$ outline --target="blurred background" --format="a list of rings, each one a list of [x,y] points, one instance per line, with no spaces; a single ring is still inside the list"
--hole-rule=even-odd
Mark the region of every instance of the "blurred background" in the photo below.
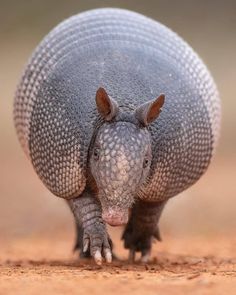
[[[0,238],[23,237],[32,235],[51,234],[61,232],[73,232],[73,218],[64,201],[55,197],[42,185],[22,151],[16,136],[12,119],[12,108],[15,89],[23,68],[33,50],[45,35],[55,26],[64,19],[85,10],[100,7],[118,7],[130,9],[151,17],[163,23],[175,31],[187,41],[198,53],[208,66],[214,77],[221,95],[223,108],[222,133],[217,154],[209,170],[199,182],[190,189],[170,201],[162,217],[161,224],[163,235],[179,236],[204,235],[223,233],[236,234],[236,110],[236,99],[235,95],[236,77],[236,1],[232,0],[181,0],[177,1],[165,0],[148,0],[122,1],[88,0],[84,1],[74,0],[67,1],[59,0],[4,1],[0,0],[0,168]]]

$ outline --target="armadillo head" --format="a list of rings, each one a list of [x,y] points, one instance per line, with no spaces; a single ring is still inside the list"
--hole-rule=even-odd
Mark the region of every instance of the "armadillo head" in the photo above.
[[[97,109],[101,116],[105,119],[105,123],[101,126],[96,135],[95,140],[90,152],[90,169],[98,189],[98,197],[102,206],[102,216],[105,222],[114,226],[128,223],[128,216],[129,210],[132,206],[137,192],[147,178],[152,160],[151,145],[151,136],[146,126],[158,117],[164,102],[164,95],[159,96],[157,99],[146,103],[137,108],[133,115],[133,120],[127,121],[119,120],[118,113],[120,112],[118,105],[115,100],[110,97],[103,88],[99,88],[97,92],[96,99]]]

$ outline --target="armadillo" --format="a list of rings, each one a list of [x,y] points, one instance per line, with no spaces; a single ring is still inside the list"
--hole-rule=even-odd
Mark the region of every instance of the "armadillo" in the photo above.
[[[161,240],[158,225],[160,216],[168,200],[190,187],[201,177],[208,167],[215,150],[219,135],[221,111],[219,95],[214,81],[205,65],[192,48],[175,33],[162,24],[140,14],[126,10],[114,8],[105,8],[87,11],[71,17],[59,24],[46,36],[35,50],[26,67],[17,89],[14,104],[14,121],[20,143],[40,179],[53,194],[67,201],[76,221],[78,233],[76,247],[83,257],[92,257],[98,265],[104,259],[108,262],[112,261],[112,242],[106,228],[107,223],[113,226],[126,225],[122,236],[125,248],[129,249],[130,258],[134,260],[136,252],[141,252],[141,259],[145,261],[149,260],[153,239]]]

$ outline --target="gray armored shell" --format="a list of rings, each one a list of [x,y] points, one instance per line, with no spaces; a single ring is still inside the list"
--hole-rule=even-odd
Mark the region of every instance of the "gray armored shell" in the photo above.
[[[161,93],[165,93],[166,99],[161,116],[149,126],[152,137],[152,149],[153,159],[147,183],[138,193],[140,198],[153,201],[165,200],[184,190],[197,181],[205,171],[213,154],[218,136],[220,119],[220,105],[216,87],[205,65],[187,44],[172,31],[159,23],[134,12],[118,9],[96,9],[72,17],[61,23],[49,33],[36,49],[27,66],[16,93],[14,109],[15,124],[20,141],[27,155],[30,159],[37,173],[46,186],[56,195],[67,199],[79,196],[85,187],[86,181],[88,151],[91,139],[98,125],[99,118],[95,105],[95,92],[101,86],[106,89],[110,96],[116,99],[122,111],[131,112],[142,103],[155,98]]]

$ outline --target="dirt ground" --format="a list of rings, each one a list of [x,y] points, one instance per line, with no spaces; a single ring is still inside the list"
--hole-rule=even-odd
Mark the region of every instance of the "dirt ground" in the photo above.
[[[161,219],[161,230],[163,242],[154,244],[152,260],[149,264],[131,263],[127,261],[128,253],[123,248],[120,238],[122,229],[109,228],[115,247],[115,252],[121,260],[115,261],[110,265],[97,266],[92,262],[80,261],[77,254],[72,252],[74,236],[72,216],[63,200],[53,197],[43,186],[33,172],[29,163],[22,156],[22,163],[13,157],[11,161],[2,159],[2,163],[5,170],[14,171],[14,173],[1,173],[2,185],[1,184],[0,229],[0,295],[57,294],[94,294],[103,295],[108,293],[119,294],[193,294],[236,295],[236,247],[235,224],[235,185],[235,161],[217,160],[208,174],[203,180],[187,193],[171,201],[168,205]]]
[[[115,261],[110,265],[105,264],[100,268],[92,262],[78,260],[76,254],[72,254],[71,250],[73,234],[59,234],[50,236],[19,238],[1,243],[0,264],[0,294],[105,294],[109,293],[118,294],[158,294],[158,292],[165,294],[236,294],[236,238],[220,236],[194,237],[174,239],[165,236],[165,241],[154,245],[152,262],[145,264],[137,263],[131,264],[126,260],[127,254],[118,238],[119,234],[115,232],[113,239],[117,245],[115,249],[122,261]]]

